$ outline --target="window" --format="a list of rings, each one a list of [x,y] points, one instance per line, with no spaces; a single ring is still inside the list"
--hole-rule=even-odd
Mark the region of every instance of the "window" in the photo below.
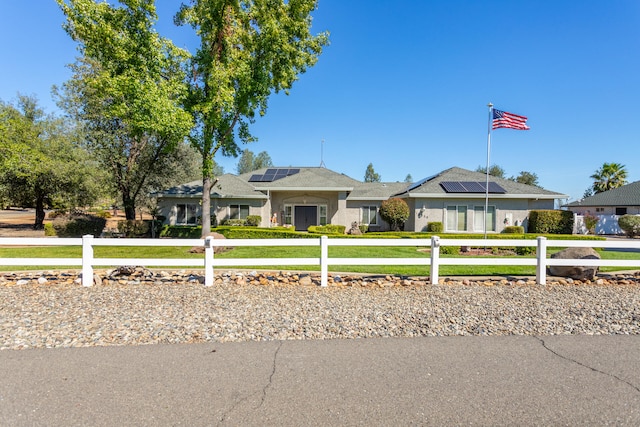
[[[446,231],[467,231],[467,206],[447,206],[446,211]]]
[[[197,225],[197,213],[198,205],[194,204],[176,204],[176,211],[177,212],[176,219],[176,224],[181,225]]]
[[[230,205],[229,208],[230,212],[229,215],[229,219],[246,219],[249,214],[249,205]]]
[[[604,212],[604,208],[602,207],[596,207],[595,209],[596,213],[602,213]]]
[[[319,224],[325,226],[323,225],[327,225],[327,205],[319,205]]]
[[[474,206],[474,231],[484,231],[484,206]],[[486,231],[496,231],[495,210],[495,206],[487,206],[486,227]]]
[[[615,215],[626,215],[627,213],[627,208],[625,207],[616,207],[615,210]]]
[[[377,225],[377,207],[375,206],[363,206],[362,209],[362,224],[373,225]]]
[[[292,225],[292,217],[293,209],[292,205],[286,205],[284,206],[283,219],[283,224],[288,225]]]

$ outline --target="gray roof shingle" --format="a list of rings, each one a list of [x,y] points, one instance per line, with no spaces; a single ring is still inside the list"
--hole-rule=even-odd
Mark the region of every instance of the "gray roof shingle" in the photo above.
[[[627,185],[599,193],[581,200],[570,203],[566,206],[572,207],[589,206],[587,207],[606,206],[640,206],[640,180]]]
[[[412,186],[406,191],[397,195],[409,197],[442,195],[448,194],[442,187],[440,183],[448,181],[465,181],[486,182],[486,174],[456,167],[452,167],[441,172],[433,176],[418,182]],[[507,191],[503,197],[532,196],[537,196],[543,198],[566,198],[566,195],[530,185],[520,183],[507,179],[490,176],[490,182],[494,182],[498,184]],[[492,198],[496,195],[492,193]]]

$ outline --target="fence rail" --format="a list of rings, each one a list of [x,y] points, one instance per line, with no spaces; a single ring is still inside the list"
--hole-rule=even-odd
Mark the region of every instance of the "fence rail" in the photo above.
[[[604,241],[569,240],[550,240],[541,236],[536,239],[442,239],[437,236],[426,239],[352,239],[340,238],[330,239],[325,236],[315,239],[214,239],[210,237],[203,239],[130,239],[96,238],[89,235],[80,238],[0,238],[0,246],[82,246],[82,258],[0,258],[0,266],[80,266],[82,270],[82,286],[89,286],[93,284],[94,267],[127,265],[193,267],[205,268],[205,286],[212,286],[214,279],[214,269],[221,267],[302,265],[320,266],[321,286],[327,286],[329,265],[416,265],[425,266],[425,273],[429,272],[431,284],[439,281],[439,268],[444,265],[495,265],[536,266],[536,281],[540,284],[546,284],[546,268],[550,266],[602,266],[640,268],[640,260],[562,259],[547,258],[547,247],[595,247],[640,251],[640,241],[630,240]],[[195,247],[204,247],[204,257],[195,259],[165,258],[96,258],[93,249],[98,246],[134,247],[139,246],[164,247],[170,246]],[[266,247],[301,246],[320,247],[320,256],[307,258],[216,258],[213,251],[217,247],[239,247],[244,246],[262,246]],[[329,246],[388,247],[427,247],[431,249],[430,257],[416,258],[329,258],[328,251]],[[441,257],[440,250],[444,246],[495,247],[536,247],[536,257],[502,257],[487,258],[483,257]]]

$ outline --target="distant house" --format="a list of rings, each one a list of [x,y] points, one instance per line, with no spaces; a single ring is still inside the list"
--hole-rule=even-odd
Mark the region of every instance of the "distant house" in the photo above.
[[[586,214],[599,216],[599,220],[595,230],[596,234],[621,234],[624,232],[619,228],[617,220],[619,216],[628,214],[635,215],[640,215],[640,180],[621,187],[602,192],[575,202],[570,203],[564,206],[579,216],[578,219]]]
[[[211,212],[219,223],[226,219],[244,219],[251,214],[261,216],[261,226],[267,227],[273,224],[293,226],[297,230],[304,230],[313,225],[338,224],[348,228],[354,222],[368,226],[369,230],[386,230],[389,226],[380,218],[379,211],[382,202],[392,197],[404,198],[411,210],[411,216],[405,224],[406,231],[423,231],[428,222],[442,222],[448,232],[484,232],[485,174],[458,168],[451,168],[415,184],[399,183],[365,183],[322,167],[267,168],[240,175],[225,174],[219,177],[212,189]],[[568,196],[508,180],[491,177],[489,188],[489,203],[487,215],[487,231],[499,232],[507,225],[525,225],[530,209],[553,209],[554,201]],[[171,225],[195,225],[199,222],[202,181],[195,181],[156,193],[161,213]]]
[[[565,205],[569,210],[577,214],[583,215],[589,213],[595,215],[611,215],[640,214],[640,180],[626,185],[599,193],[589,197]]]

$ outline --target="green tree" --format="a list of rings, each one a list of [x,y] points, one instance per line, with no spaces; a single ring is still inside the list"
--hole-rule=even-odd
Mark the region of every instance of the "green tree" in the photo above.
[[[70,67],[74,75],[64,86],[64,91],[59,96],[59,105],[84,125],[89,149],[109,173],[112,191],[120,196],[127,219],[135,219],[136,206],[150,189],[150,182],[172,176],[164,167],[193,126],[192,118],[182,107],[182,102],[187,93],[186,76],[182,66],[188,54],[157,34],[153,27],[157,18],[153,0],[120,0],[122,7],[115,7],[106,2],[96,2],[92,0],[56,0],[67,18],[64,28],[74,41],[78,42],[79,58]]]
[[[505,178],[505,170],[501,167],[495,164],[489,167],[489,175],[492,176],[500,178]],[[486,174],[487,172],[487,168],[479,165],[475,172],[480,172]]]
[[[36,98],[19,96],[17,106],[0,102],[0,182],[3,193],[3,199],[17,206],[36,208],[34,229],[42,229],[46,208],[71,208],[89,205],[95,201],[100,192],[98,168],[79,144],[80,137],[75,126],[64,120],[51,115],[47,115],[38,107]]]
[[[328,35],[324,33],[313,36],[310,32],[312,11],[316,9],[316,0],[194,0],[188,5],[183,4],[174,21],[180,25],[190,25],[200,38],[200,46],[191,58],[189,82],[189,97],[185,105],[195,122],[190,139],[203,157],[202,174],[203,182],[202,215],[203,224],[210,224],[210,192],[214,179],[213,169],[214,157],[218,151],[227,156],[237,156],[239,152],[238,140],[246,143],[256,140],[249,132],[249,125],[253,122],[256,112],[263,116],[266,112],[270,94],[283,90],[287,93],[300,74],[315,64],[324,46],[328,41]],[[203,226],[202,235],[206,235],[209,230]]]
[[[627,172],[624,165],[617,163],[604,163],[601,168],[597,170],[594,174],[590,176],[594,181],[592,187],[595,194],[623,186],[627,184]]]
[[[365,172],[364,181],[365,182],[380,182],[381,178],[379,174],[375,172],[372,163],[369,163]]]
[[[407,204],[403,199],[397,198],[392,198],[382,202],[379,213],[381,218],[388,223],[392,231],[402,230],[406,221],[410,215],[410,210]]]
[[[271,158],[266,151],[261,152],[256,156],[251,150],[246,149],[241,152],[237,166],[237,173],[240,174],[246,173],[260,169],[265,168],[272,167],[273,165]]]
[[[407,176],[405,178],[404,182],[408,183],[412,183],[413,181],[413,179],[411,174],[407,174]]]
[[[510,178],[510,180],[523,184],[535,186],[540,187],[538,180],[539,179],[536,173],[525,171],[521,171],[519,175],[515,177]]]

